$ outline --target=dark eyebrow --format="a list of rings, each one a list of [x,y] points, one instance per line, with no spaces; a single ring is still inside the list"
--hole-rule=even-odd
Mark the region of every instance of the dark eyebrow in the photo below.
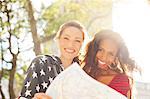
[[[82,40],[84,38],[78,37],[74,38],[77,39]]]
[[[108,51],[109,54],[114,55],[114,53],[110,51],[109,53]]]
[[[99,46],[98,49],[105,49],[101,46]]]
[[[114,55],[114,52],[112,51],[108,51],[109,54]],[[106,50],[101,46],[99,46],[98,50],[99,49]]]

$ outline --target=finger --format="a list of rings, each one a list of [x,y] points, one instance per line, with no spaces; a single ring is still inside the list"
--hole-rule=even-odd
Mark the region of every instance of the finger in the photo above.
[[[37,99],[52,99],[52,98],[44,93],[37,93],[33,96]]]

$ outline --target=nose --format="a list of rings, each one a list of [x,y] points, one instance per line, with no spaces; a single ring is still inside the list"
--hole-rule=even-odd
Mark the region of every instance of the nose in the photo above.
[[[74,45],[73,41],[69,40],[71,41],[68,41],[68,47],[71,47],[71,49]]]

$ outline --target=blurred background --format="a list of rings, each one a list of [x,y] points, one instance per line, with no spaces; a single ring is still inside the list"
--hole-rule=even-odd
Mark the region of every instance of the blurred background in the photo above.
[[[150,64],[149,60],[150,52],[150,48],[149,44],[150,40],[148,35],[150,32],[149,25],[150,27],[150,0],[0,0],[0,99],[13,99],[19,96],[24,79],[27,69],[30,64],[32,59],[38,55],[45,54],[58,54],[57,48],[56,44],[53,39],[60,25],[65,22],[69,20],[77,20],[81,22],[85,27],[89,38],[92,38],[95,33],[103,29],[112,29],[118,32],[123,36],[131,54],[131,57],[136,60],[137,64],[141,67],[143,73],[134,73],[133,77],[135,78],[135,89],[136,99],[150,99],[150,77],[148,77],[150,74]]]

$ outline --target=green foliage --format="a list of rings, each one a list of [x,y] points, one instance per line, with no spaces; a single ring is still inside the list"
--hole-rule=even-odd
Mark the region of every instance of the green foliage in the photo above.
[[[60,25],[69,20],[73,20],[77,19],[78,20],[82,20],[86,18],[84,17],[87,17],[83,10],[81,9],[81,5],[78,3],[68,1],[64,0],[59,1],[59,0],[55,2],[43,12],[43,18],[48,22],[46,27],[45,30],[46,35],[53,34],[51,33],[56,33],[56,32],[58,29]]]
[[[20,73],[15,73],[15,79],[14,83],[15,81],[15,85],[14,89],[17,96],[19,96],[20,91],[24,82],[23,79],[24,79],[24,75],[18,74]]]
[[[101,0],[82,0],[78,1],[72,0],[57,0],[51,4],[47,9],[43,11],[43,15],[42,16],[43,18],[47,23],[46,27],[44,28],[45,36],[50,35],[56,32],[61,24],[69,20],[77,20],[84,24],[86,28],[91,21],[92,20],[97,16],[103,16],[105,14],[110,12],[111,10],[111,4],[112,4],[111,0],[105,0],[107,1]]]
[[[111,0],[55,0],[49,7],[45,8],[44,8],[38,13],[34,10],[34,15],[38,14],[37,22],[37,25],[38,33],[41,33],[40,36],[45,37],[50,35],[56,33],[60,25],[69,20],[78,20],[87,28],[85,29],[92,28],[92,33],[94,31],[98,29],[93,28],[92,26],[93,22],[97,17],[97,16],[104,16],[111,11]],[[25,8],[26,6],[27,0],[7,0],[10,5],[14,7],[15,5],[15,9],[11,9],[10,16],[10,23],[8,23],[7,18],[5,11],[7,10],[6,7],[7,4],[0,1],[0,15],[3,15],[3,17],[0,17],[0,36],[1,36],[9,32],[8,29],[9,27],[11,30],[11,32],[14,38],[15,36],[19,41],[24,41],[28,38],[24,37],[30,33],[30,27],[28,20],[28,16]],[[23,74],[20,74],[18,70],[15,75],[15,79],[16,85],[15,83],[16,88],[15,91],[18,87],[19,91],[21,87],[23,82],[24,77],[24,73],[25,73],[28,67],[29,66],[23,66],[21,67],[16,67],[23,71]],[[52,52],[49,47],[54,43],[52,42],[46,42],[45,44],[44,42],[43,52],[47,54],[52,54]],[[27,43],[21,42],[19,45],[20,50],[31,49],[24,45],[22,45]],[[9,77],[9,70],[7,69],[5,70],[4,71],[4,79],[8,79]],[[21,66],[19,64],[23,62],[23,61],[22,57],[17,57],[17,62],[17,66]],[[98,25],[94,25],[94,27],[100,28],[100,27],[99,23]],[[46,23],[47,24],[43,27],[42,25],[44,24]],[[40,31],[44,31],[43,35]],[[5,51],[7,55],[10,54]],[[15,42],[11,44],[15,45]],[[5,41],[8,43],[8,40]],[[42,27],[42,29],[41,30],[41,25]],[[7,1],[6,0],[2,0],[5,1]],[[100,17],[98,17],[98,18],[102,18]],[[33,46],[28,46],[31,47]]]
[[[22,66],[21,69],[23,72],[24,75],[27,71],[28,67],[27,65],[26,65],[24,66]]]
[[[9,77],[9,72],[11,72],[7,69],[3,69],[3,77],[4,79],[8,79]],[[0,70],[0,72],[1,72],[1,71]]]
[[[23,82],[22,79],[24,79],[24,75],[22,75],[18,73],[15,74],[15,80],[19,83],[16,83],[20,85],[18,86],[22,86]]]
[[[27,29],[28,28],[24,26],[28,26],[26,13],[24,7],[22,6],[26,3],[22,2],[21,4],[21,0],[3,0],[2,3],[0,1],[0,37],[5,40],[5,43],[3,43],[3,49],[2,53],[3,53],[4,60],[0,60],[6,63],[4,64],[0,64],[0,68],[2,69],[3,67],[3,75],[2,79],[7,79],[8,81],[10,75],[10,71],[12,68],[12,54],[20,53],[23,48],[24,50],[24,47],[22,43],[25,39],[26,38],[26,34],[22,34],[25,32],[28,33]],[[15,76],[14,82],[16,81],[15,85],[16,89],[18,89],[20,85],[21,88],[22,82],[24,75],[21,75],[17,72]],[[20,58],[22,57],[17,57],[17,59],[15,61],[18,63],[15,65],[19,66],[21,66],[17,64],[23,63],[22,62]],[[27,70],[27,66],[20,69],[24,70],[23,71],[23,72]],[[10,43],[8,39],[10,37],[11,34],[11,38]],[[11,54],[10,51],[12,52]],[[23,0],[25,1],[27,0]]]

